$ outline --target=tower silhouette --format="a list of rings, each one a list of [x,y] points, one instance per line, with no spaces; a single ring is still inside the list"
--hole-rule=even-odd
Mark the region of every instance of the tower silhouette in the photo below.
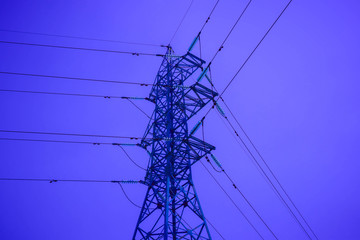
[[[206,219],[201,208],[198,196],[196,192],[192,178],[191,166],[215,148],[215,147],[193,136],[202,123],[200,120],[191,131],[188,130],[188,121],[218,94],[199,82],[204,78],[210,79],[202,67],[205,61],[188,52],[183,56],[175,56],[173,49],[169,46],[156,77],[149,99],[155,103],[155,108],[140,145],[149,153],[150,158],[144,182],[147,187],[146,197],[143,203],[134,234],[132,239],[211,239]],[[190,76],[202,70],[201,74],[193,84],[189,86],[183,85]]]

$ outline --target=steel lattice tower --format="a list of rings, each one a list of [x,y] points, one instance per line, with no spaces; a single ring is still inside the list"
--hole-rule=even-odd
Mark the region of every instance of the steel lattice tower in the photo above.
[[[187,121],[191,118],[217,95],[214,91],[199,83],[204,76],[210,80],[202,66],[206,62],[189,52],[182,56],[176,56],[169,46],[157,75],[149,99],[155,103],[155,109],[140,145],[146,149],[150,156],[149,164],[144,182],[148,187],[134,234],[132,239],[212,239],[192,180],[191,166],[215,148],[211,145],[191,135],[200,127],[201,120],[189,134]],[[193,85],[186,87],[184,82],[199,69],[203,70],[197,80]]]

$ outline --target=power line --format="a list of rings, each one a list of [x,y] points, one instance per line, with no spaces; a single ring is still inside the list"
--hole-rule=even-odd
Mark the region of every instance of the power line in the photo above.
[[[139,107],[132,101],[129,99],[127,99],[131,104],[144,114],[144,115],[150,119],[152,118],[144,111]]]
[[[227,85],[221,93],[218,98],[220,98],[228,88],[239,73],[243,68],[254,53],[266,37],[283,14],[291,3],[293,1],[291,0],[288,3],[281,12],[276,19],[272,24],[265,34],[263,36],[256,46],[240,67],[239,69]]]
[[[212,167],[216,172],[223,172],[230,181],[235,189],[238,191],[246,202],[251,208],[255,213],[257,216],[261,221],[274,237],[274,238],[278,240],[277,236],[274,233],[270,228],[268,225],[260,215],[249,201],[242,192],[236,185],[235,183],[230,177],[221,165],[217,165],[220,167],[221,171],[217,170],[213,165],[207,156],[205,156],[205,157],[207,161]],[[202,130],[202,134],[203,140],[205,143],[204,130],[204,121],[203,119]]]
[[[57,95],[68,96],[90,97],[102,98],[109,99],[113,98],[118,99],[134,99],[145,100],[150,101],[149,98],[137,98],[133,97],[115,96],[101,95],[83,94],[71,93],[57,92],[53,92],[35,91],[18,90],[4,89],[0,89],[0,91],[5,92],[27,93],[38,94]]]
[[[205,155],[205,157],[208,163],[210,164],[214,171],[218,172],[220,173],[221,171],[216,169],[210,161],[207,155]],[[201,123],[202,127],[201,125],[202,131],[202,139],[204,143],[205,141],[205,137],[204,133],[205,135],[204,128],[204,123],[205,123],[203,119],[202,121],[202,125]]]
[[[52,45],[41,44],[29,43],[22,42],[6,41],[0,41],[0,43],[11,44],[19,45],[34,46],[43,47],[56,48],[63,49],[82,50],[86,51],[105,52],[109,53],[126,54],[136,56],[141,56],[139,55],[148,56],[152,56],[163,57],[164,55],[162,54],[135,52],[120,51],[112,50],[100,49],[88,48],[72,47],[68,46]]]
[[[13,133],[35,134],[50,135],[55,135],[70,136],[89,137],[111,138],[118,138],[134,140],[157,140],[155,141],[163,140],[168,141],[172,139],[167,138],[142,138],[138,137],[118,136],[103,135],[87,134],[68,133],[58,132],[44,132],[28,131],[8,130],[4,130],[0,129],[0,132]],[[98,143],[101,144],[107,144],[118,145],[117,143]],[[88,142],[77,142],[80,143],[90,143]],[[129,144],[130,145],[138,145],[136,144]],[[126,144],[120,144],[123,145],[123,146],[128,144]],[[186,139],[182,140],[186,142]],[[33,139],[28,139],[30,140],[32,140]],[[23,139],[26,140],[28,140],[27,139]],[[48,140],[43,140],[46,141]]]
[[[191,1],[187,9],[180,22],[170,41],[169,44],[170,45],[178,31],[187,15],[194,1],[195,0],[191,0]]]
[[[166,47],[166,46],[158,44],[154,44],[144,43],[135,42],[123,41],[106,39],[96,38],[83,37],[66,35],[52,34],[35,32],[25,31],[14,30],[4,29],[0,29],[0,31],[4,32],[21,33],[33,35],[50,36],[55,37],[68,38],[75,39],[92,40],[96,41],[109,42],[125,44],[136,45],[150,46],[161,47]]]
[[[286,202],[267,174],[266,173],[257,160],[238,133],[230,121],[225,115],[224,118],[225,118],[237,137],[240,139],[241,143],[237,141],[239,145],[244,151],[243,146],[245,147],[246,151],[249,155],[250,159],[252,159],[256,164],[256,165],[260,171],[260,172],[265,178],[270,185],[271,187],[287,209],[288,209],[291,214],[296,221],[297,223],[310,239],[311,239],[310,235],[308,233],[297,217]],[[220,98],[224,103],[226,105],[225,101],[221,96]],[[205,118],[212,108],[210,108],[208,112],[206,114],[204,118]],[[218,103],[216,102],[213,104],[215,105]],[[217,171],[214,167],[212,168]],[[228,107],[227,108],[230,110]]]
[[[203,25],[200,30],[198,34],[199,37],[202,32],[205,26],[206,26],[210,19],[212,15],[220,0],[217,0],[210,13]]]
[[[213,57],[209,63],[208,63],[207,67],[202,71],[206,72],[208,68],[209,70],[212,63],[220,51],[223,49],[224,45],[231,34],[241,19],[248,8],[252,1],[253,0],[249,0],[242,12],[240,14],[236,21],[225,38],[221,44],[219,48],[215,53]],[[209,81],[211,86],[217,91],[215,87],[211,81]],[[200,41],[200,36],[201,30],[198,35],[195,39],[196,41],[197,37]],[[215,9],[218,3],[217,1],[213,9],[213,10]],[[195,40],[190,48],[191,49],[194,44]],[[210,110],[206,113],[205,117],[207,115]],[[201,50],[201,45],[200,47],[200,52]],[[212,15],[212,12],[211,13]]]
[[[228,131],[232,136],[238,144],[242,150],[243,150],[245,154],[258,171],[262,177],[263,177],[267,184],[269,184],[270,187],[275,194],[279,199],[281,201],[280,197],[277,194],[268,181],[261,171],[260,169],[255,163],[251,157],[251,156],[247,151],[240,141],[237,137],[235,132],[230,128],[223,118],[226,118],[221,115],[221,114],[217,112],[218,114],[218,116]],[[219,172],[221,172],[220,170]]]
[[[238,23],[241,19],[248,8],[252,1],[253,0],[249,0],[247,4],[239,16],[235,23],[232,27],[231,29],[223,41],[219,48],[216,52],[211,61],[209,62],[208,67],[209,67],[216,57],[219,52],[223,49],[225,43],[235,28]]]
[[[142,208],[141,207],[134,203],[128,196],[123,188],[122,184],[135,184],[139,183],[143,184],[144,182],[140,180],[94,180],[74,179],[53,179],[33,178],[0,178],[0,181],[27,181],[46,182],[50,183],[63,182],[68,182],[75,183],[73,182],[80,183],[117,183],[121,188],[123,193],[128,201],[138,208]]]
[[[207,217],[206,219],[207,221],[210,225],[217,233],[223,240],[225,240],[225,238],[223,236],[215,227],[208,219]]]
[[[0,178],[0,181],[36,181],[53,183],[60,182],[70,182],[89,183],[133,183],[131,184],[139,183],[143,183],[143,181],[125,180],[97,180],[77,179],[60,179],[46,178],[48,179],[42,178]]]
[[[101,142],[95,142],[77,141],[66,141],[54,140],[36,139],[29,139],[11,138],[0,138],[0,140],[17,141],[24,141],[39,142],[58,143],[65,143],[82,144],[101,145],[112,145],[119,146],[117,145],[128,146],[138,146],[138,144],[120,143]]]
[[[240,140],[243,145],[249,153],[251,157],[257,165],[266,178],[269,182],[280,198],[284,205],[289,211],[292,215],[298,224],[304,232],[308,237],[310,239],[312,239],[309,234],[301,223],[298,218],[294,213],[281,194],[264,170],[261,166],[258,161],[245,143],[244,141],[236,131],[234,127],[231,123],[228,118],[225,118],[228,122],[231,127],[234,131],[236,135]]]
[[[293,0],[290,0],[288,3],[281,12],[276,19],[269,28],[266,32],[253,50],[240,67],[239,69],[226,86],[224,90],[219,94],[217,99],[214,103],[213,107],[209,109],[205,115],[205,117],[208,115],[211,110],[216,104],[217,101],[222,98],[222,96],[231,84],[236,77],[246,64],[260,45],[277,22],[288,7],[292,1]],[[214,87],[213,83],[209,83],[213,86]],[[248,4],[252,1],[253,0],[250,0]],[[217,51],[221,50],[221,46],[220,49]],[[215,57],[217,53],[216,53],[214,57]]]
[[[214,176],[204,164],[200,161],[199,161],[205,169],[217,184],[226,195],[236,208],[245,219],[248,223],[259,236],[262,239],[264,239],[257,229],[255,227],[246,216],[243,212],[238,206],[235,202],[226,191],[217,180]]]
[[[190,46],[188,50],[189,51],[191,51],[198,40],[199,42],[200,54],[200,58],[202,58],[201,55],[202,55],[201,52],[201,40],[200,36],[204,28],[207,24],[209,21],[213,13],[219,2],[219,0],[217,0],[210,13],[200,30]]]
[[[273,23],[253,50],[241,66],[237,72],[225,88],[218,97],[218,100],[214,101],[214,103],[213,107],[215,106],[217,101],[222,98],[222,96],[236,77],[241,70],[242,70],[245,65],[262,42],[266,37],[273,27],[275,25],[282,15],[286,10],[292,1],[293,0],[290,0],[288,3]],[[292,214],[297,222],[309,238],[311,239],[310,235],[308,233],[286,202],[280,194],[269,178],[261,167],[258,163],[256,159],[245,144],[240,136],[239,136],[234,128],[230,122],[229,122],[238,137],[239,137],[243,144],[247,149],[250,154],[271,184],[282,200],[286,206]],[[315,236],[316,236],[306,221],[305,222],[306,224],[310,229]],[[205,115],[205,118],[211,110],[212,109],[211,107]],[[221,46],[218,51],[218,53],[221,49]],[[300,214],[303,219],[304,220],[303,216]],[[250,0],[248,4],[252,1]],[[215,57],[217,53],[216,53],[214,57]],[[213,85],[212,82],[211,85]],[[227,118],[226,119],[229,121]],[[295,207],[297,210],[296,206]]]
[[[118,138],[123,139],[138,140],[143,139],[138,137],[119,136],[104,135],[86,134],[71,133],[55,132],[46,132],[30,131],[26,131],[10,130],[6,130],[0,129],[0,132],[15,133],[35,134],[52,135],[74,136],[87,137],[92,137],[111,138]]]
[[[125,150],[120,144],[119,146],[131,162],[136,166],[141,169],[146,171],[147,170],[135,162]]]
[[[123,193],[129,202],[135,206],[135,207],[140,208],[142,207],[138,205],[132,201],[126,193],[121,183],[122,182],[118,182],[118,184],[120,187]]]
[[[107,80],[101,79],[83,78],[74,77],[60,76],[49,75],[33,74],[26,73],[10,72],[6,72],[2,71],[0,74],[18,75],[23,76],[39,77],[46,78],[55,78],[62,79],[75,80],[84,81],[103,82],[110,83],[127,84],[134,85],[147,86],[151,86],[154,84],[148,83],[131,82],[125,81]]]
[[[318,239],[317,235],[315,233],[304,217],[295,204],[276,176],[267,163],[258,149],[245,131],[244,129],[229,107],[225,102],[222,98],[222,100],[225,106],[228,110],[241,130],[244,134],[246,138],[259,156],[266,167],[269,171],[272,176],[278,184],[283,192],[284,192],[286,196],[294,207],[297,212],[303,220],[307,226],[316,238],[317,239]]]
[[[277,237],[264,220],[259,214],[253,206],[245,196],[241,190],[240,190],[232,179],[223,168],[222,166],[221,168],[222,170],[226,176],[232,184],[233,186],[240,194],[246,202],[251,208],[262,222],[274,237],[275,239],[279,239]]]

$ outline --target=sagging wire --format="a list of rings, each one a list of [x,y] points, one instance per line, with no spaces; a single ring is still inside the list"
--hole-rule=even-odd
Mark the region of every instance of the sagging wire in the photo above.
[[[135,162],[125,150],[120,144],[119,146],[131,162],[139,168],[145,171],[147,170]]]
[[[144,111],[134,103],[131,99],[127,99],[128,101],[140,111],[147,117],[150,119],[152,118]]]
[[[120,187],[123,193],[129,202],[136,207],[141,209],[141,206],[138,205],[131,200],[125,191],[121,183],[119,182],[118,184]]]

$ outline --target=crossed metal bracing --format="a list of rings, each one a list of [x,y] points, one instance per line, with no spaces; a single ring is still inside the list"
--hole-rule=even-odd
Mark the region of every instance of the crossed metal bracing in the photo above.
[[[197,71],[202,69],[203,60],[190,53],[180,56],[174,56],[173,50],[169,47],[160,67],[150,94],[149,99],[155,103],[155,109],[140,146],[147,150],[150,155],[150,160],[144,183],[148,186],[146,195],[136,227],[133,239],[211,239],[206,220],[203,213],[192,181],[191,166],[216,147],[188,134],[188,120],[204,107],[208,103],[213,100],[217,93],[197,82],[190,86],[184,86],[184,82]]]

